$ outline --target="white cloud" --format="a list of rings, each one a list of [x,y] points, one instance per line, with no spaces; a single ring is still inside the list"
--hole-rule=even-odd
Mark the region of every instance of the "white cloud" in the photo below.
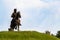
[[[48,5],[48,4],[43,2],[39,0],[6,0],[4,1],[7,6],[17,7],[21,8],[25,8],[36,7],[43,7]]]
[[[46,7],[47,8],[48,7],[48,3],[45,3],[39,0],[5,0],[3,1],[6,6],[9,10],[13,10],[11,9],[17,8],[20,12],[21,10],[21,14],[23,18],[29,18],[30,17],[28,13],[24,11],[31,8],[41,8]],[[11,11],[11,12],[12,12],[13,11]],[[11,13],[10,14],[11,16]]]

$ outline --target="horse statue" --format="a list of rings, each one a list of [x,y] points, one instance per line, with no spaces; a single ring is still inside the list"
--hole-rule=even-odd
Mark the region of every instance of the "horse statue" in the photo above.
[[[11,17],[12,17],[12,22],[11,20],[10,28],[7,30],[12,31],[14,31],[14,29],[18,29],[19,32],[19,26],[21,26],[21,22],[20,24],[21,20],[18,18],[21,18],[20,12],[16,12],[17,10],[18,9],[14,9],[14,11]]]

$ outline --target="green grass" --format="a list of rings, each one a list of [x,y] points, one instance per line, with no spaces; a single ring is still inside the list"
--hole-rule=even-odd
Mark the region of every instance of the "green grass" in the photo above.
[[[18,32],[0,32],[0,40],[60,40],[60,39],[57,38],[46,34],[33,31],[22,31]]]

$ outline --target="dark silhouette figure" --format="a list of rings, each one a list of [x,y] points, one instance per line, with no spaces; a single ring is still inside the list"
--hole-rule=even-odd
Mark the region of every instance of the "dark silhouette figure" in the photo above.
[[[11,16],[12,18],[12,20],[10,26],[9,31],[14,31],[12,30],[17,29],[17,25],[18,27],[18,32],[19,30],[19,24],[21,27],[20,19],[18,18],[21,18],[20,12],[17,12],[17,9],[14,9],[14,11]]]

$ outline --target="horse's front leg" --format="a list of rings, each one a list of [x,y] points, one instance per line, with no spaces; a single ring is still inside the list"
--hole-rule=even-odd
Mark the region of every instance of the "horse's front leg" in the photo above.
[[[19,30],[19,24],[18,26],[18,32]]]

